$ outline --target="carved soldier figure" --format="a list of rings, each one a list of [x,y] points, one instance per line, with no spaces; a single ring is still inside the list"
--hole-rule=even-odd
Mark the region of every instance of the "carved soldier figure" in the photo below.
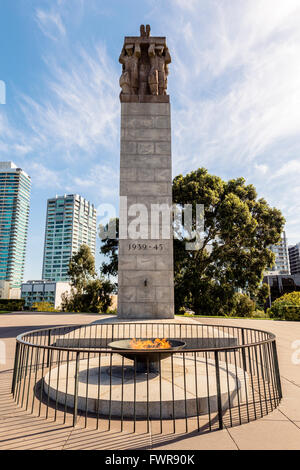
[[[150,60],[150,66],[151,66],[148,78],[149,85],[151,94],[154,95],[158,95],[158,62],[157,57],[155,51],[155,45],[151,44],[148,49],[148,53]]]
[[[139,74],[138,65],[140,54],[141,54],[139,45],[135,45],[129,44],[122,48],[122,51],[119,60],[123,67],[122,74],[120,78],[120,85],[123,94],[138,94],[139,78]]]
[[[150,64],[145,61],[141,61],[139,69],[139,95],[143,96],[148,94],[148,80],[150,68]]]
[[[122,65],[122,74],[120,78],[121,94],[121,100],[128,102],[137,102],[141,100],[149,100],[150,96],[166,95],[168,70],[168,64],[172,61],[164,37],[158,37],[156,38],[150,37],[150,25],[141,25],[140,30],[140,37],[126,37],[119,61]],[[168,102],[164,98],[160,99],[153,98],[153,101]]]
[[[171,58],[168,49],[163,46],[154,46],[154,44],[149,45],[148,53],[151,67],[148,79],[150,89],[152,95],[162,95],[166,94],[167,82],[168,69],[168,65],[171,61]]]

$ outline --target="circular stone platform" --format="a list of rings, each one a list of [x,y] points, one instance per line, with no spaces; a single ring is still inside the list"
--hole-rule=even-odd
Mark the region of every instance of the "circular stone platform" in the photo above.
[[[173,419],[173,410],[176,418],[190,417],[217,411],[216,373],[214,361],[208,359],[207,366],[204,358],[198,357],[195,363],[194,357],[185,356],[185,380],[184,376],[183,359],[180,355],[173,357],[173,381],[172,377],[172,367],[170,358],[161,361],[161,375],[150,372],[147,385],[147,373],[136,373],[136,382],[134,386],[134,370],[132,361],[124,359],[124,376],[122,372],[122,358],[115,354],[112,359],[112,366],[110,370],[110,355],[101,355],[101,364],[99,369],[99,357],[89,360],[89,369],[87,360],[81,360],[79,367],[78,398],[78,410],[87,411],[104,416],[120,417],[123,413],[123,418],[147,418],[148,412],[151,419]],[[44,391],[54,400],[63,405],[67,404],[70,408],[74,407],[75,367],[75,361],[68,364],[68,382],[67,378],[67,364],[61,365],[58,372],[58,368],[52,369],[50,379],[48,373],[44,378]],[[238,368],[236,376],[235,367],[229,364],[227,371],[225,363],[220,362],[220,380],[223,411],[227,409],[229,405],[234,406],[246,398],[248,377],[243,370]],[[195,365],[197,369],[197,381],[195,381]],[[208,394],[207,374],[209,385],[209,399]]]

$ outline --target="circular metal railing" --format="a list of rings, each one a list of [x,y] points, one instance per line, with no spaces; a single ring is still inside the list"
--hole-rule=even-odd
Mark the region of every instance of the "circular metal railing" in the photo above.
[[[19,405],[37,415],[75,425],[94,426],[98,429],[108,429],[130,430],[137,432],[164,432],[205,432],[246,423],[264,416],[277,408],[282,396],[275,336],[268,332],[249,328],[191,323],[96,323],[88,325],[67,326],[36,330],[17,336],[12,388],[14,399]],[[157,357],[158,369],[153,371],[147,357],[144,371],[138,368],[139,350],[112,350],[108,345],[113,341],[132,338],[165,338],[186,342],[186,348],[179,350],[170,350],[166,359],[162,350],[151,350],[151,357]]]

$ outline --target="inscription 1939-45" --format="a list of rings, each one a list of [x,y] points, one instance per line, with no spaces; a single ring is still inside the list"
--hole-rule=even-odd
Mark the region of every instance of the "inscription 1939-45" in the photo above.
[[[160,251],[165,250],[165,246],[162,244],[153,244],[153,245],[145,243],[143,244],[137,243],[136,243],[129,244],[129,250],[146,250],[150,249]]]

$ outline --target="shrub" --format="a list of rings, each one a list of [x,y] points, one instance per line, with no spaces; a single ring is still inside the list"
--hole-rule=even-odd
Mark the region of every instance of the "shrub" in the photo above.
[[[180,315],[185,315],[186,311],[186,308],[184,307],[179,307],[178,312],[175,312]]]
[[[32,304],[32,310],[34,310],[40,312],[54,312],[56,311],[54,307],[50,302],[44,301],[39,301],[41,302],[36,302]]]
[[[235,305],[230,315],[244,317],[252,317],[254,313],[255,309],[255,302],[250,299],[246,294],[239,293],[235,293],[234,296],[234,301]]]
[[[25,300],[23,299],[0,299],[0,310],[5,311],[22,311],[24,307]]]
[[[296,321],[300,321],[300,292],[293,292],[282,295],[283,296],[277,299],[273,302],[272,306],[268,311],[271,318],[278,318],[283,320]]]
[[[252,318],[263,319],[268,319],[270,318],[267,312],[265,312],[262,310],[255,310],[253,314],[252,313]]]
[[[117,315],[117,308],[110,308],[107,310],[107,314],[113,315]]]

